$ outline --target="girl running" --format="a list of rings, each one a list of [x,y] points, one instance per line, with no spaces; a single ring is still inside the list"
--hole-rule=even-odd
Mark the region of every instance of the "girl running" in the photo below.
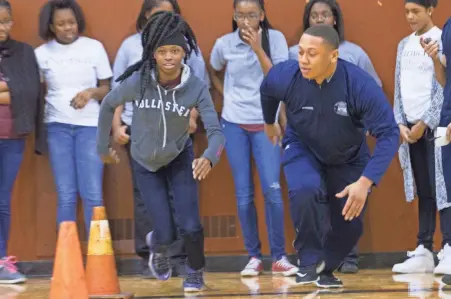
[[[150,267],[153,274],[157,279],[166,280],[170,278],[172,272],[167,248],[175,241],[175,222],[183,239],[187,257],[187,275],[184,281],[184,291],[200,291],[204,288],[203,270],[205,263],[203,229],[200,220],[198,186],[195,179],[204,180],[211,169],[219,160],[225,141],[207,85],[193,74],[192,68],[183,63],[193,51],[197,54],[197,42],[194,34],[189,26],[180,15],[169,12],[158,12],[152,16],[149,22],[142,31],[142,40],[143,52],[141,60],[129,67],[123,75],[118,78],[121,83],[107,95],[102,103],[99,122],[98,149],[105,163],[118,163],[117,154],[108,147],[109,135],[115,110],[120,105],[130,102],[134,102],[133,121],[131,127],[131,153],[133,160],[133,169],[148,214],[153,222],[153,243],[150,247]],[[200,158],[194,159],[192,142],[188,134],[190,113],[193,108],[197,108],[207,131],[209,146]],[[174,211],[170,208],[169,197],[170,190],[172,194]]]
[[[119,83],[114,81],[129,67],[141,59],[143,50],[141,42],[142,35],[142,31],[151,16],[155,13],[161,11],[171,11],[181,15],[180,8],[176,0],[145,0],[142,5],[141,9],[136,22],[137,33],[130,36],[125,39],[119,49],[114,63],[113,70],[114,75],[112,85],[114,89]],[[141,198],[140,192],[132,171],[133,192],[134,202],[135,240],[135,248],[137,255],[142,258],[143,270],[142,274],[146,277],[152,277],[148,267],[149,249],[146,243],[146,236],[152,228],[151,221],[147,216],[144,203]],[[112,129],[115,142],[125,146],[127,153],[132,167],[129,140],[131,134],[130,129],[133,113],[133,104],[130,102],[120,106],[116,110]],[[210,85],[209,78],[203,58],[199,49],[198,54],[190,55],[187,62],[195,75]],[[182,265],[187,256],[183,251],[183,243],[179,241],[175,243],[172,249],[173,253],[172,255],[175,260],[173,264],[178,265]],[[194,133],[197,129],[197,125],[198,113],[194,108],[191,112],[189,133],[194,137]],[[174,271],[172,275],[177,275],[179,271]]]

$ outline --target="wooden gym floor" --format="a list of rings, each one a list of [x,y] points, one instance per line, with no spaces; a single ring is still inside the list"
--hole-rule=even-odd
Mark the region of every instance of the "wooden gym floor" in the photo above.
[[[160,282],[153,280],[145,280],[138,277],[121,277],[121,285],[122,291],[135,293],[135,299],[156,298],[255,298],[259,299],[280,298],[370,298],[451,298],[451,287],[447,289],[440,285],[439,277],[428,274],[398,275],[394,276],[389,270],[366,270],[354,275],[339,275],[345,284],[343,291],[319,292],[317,288],[312,286],[294,286],[294,278],[273,277],[269,275],[265,275],[252,279],[241,279],[237,273],[207,273],[206,282],[210,289],[197,295],[185,296],[181,289],[181,279],[174,278],[166,282]],[[0,299],[24,298],[31,299],[47,299],[50,286],[50,279],[32,279],[22,286],[0,286]]]

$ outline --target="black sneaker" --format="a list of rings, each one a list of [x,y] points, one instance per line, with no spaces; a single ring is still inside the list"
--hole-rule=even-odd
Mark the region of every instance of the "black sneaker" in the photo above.
[[[343,284],[341,280],[335,277],[332,272],[331,272],[326,271],[319,274],[319,278],[316,282],[317,287],[328,288],[342,288]]]
[[[301,285],[305,284],[314,283],[319,279],[319,275],[318,273],[322,271],[323,266],[323,262],[319,265],[314,265],[306,267],[299,267],[299,269],[297,273],[296,274],[296,284],[301,284]]]
[[[339,272],[345,274],[355,274],[359,272],[359,268],[358,267],[355,263],[349,262],[344,262],[339,269]]]

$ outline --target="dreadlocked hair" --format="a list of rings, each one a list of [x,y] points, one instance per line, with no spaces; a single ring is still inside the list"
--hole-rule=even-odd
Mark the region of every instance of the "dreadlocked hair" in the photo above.
[[[264,0],[234,0],[234,7],[235,9],[237,5],[242,2],[252,2],[256,3],[265,14],[264,21],[260,22],[260,26],[262,29],[262,48],[270,60],[271,58],[271,54],[269,40],[269,29],[273,29],[267,17]],[[233,18],[232,23],[233,32],[234,31],[236,31],[238,27],[237,23]]]
[[[162,11],[154,14],[142,30],[142,40],[143,52],[141,60],[127,68],[125,72],[115,81],[117,82],[121,82],[128,78],[135,72],[139,70],[141,71],[141,80],[140,99],[142,100],[145,91],[152,79],[152,73],[155,72],[155,78],[158,80],[157,64],[154,55],[156,51],[165,40],[181,32],[184,36],[187,42],[187,47],[184,47],[185,53],[185,64],[193,50],[197,56],[199,53],[197,42],[197,40],[193,31],[187,22],[178,14],[171,12]]]

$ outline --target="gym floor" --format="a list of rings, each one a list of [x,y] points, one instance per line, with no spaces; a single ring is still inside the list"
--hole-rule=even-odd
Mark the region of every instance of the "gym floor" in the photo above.
[[[315,286],[295,286],[295,278],[274,277],[270,275],[263,275],[257,278],[242,279],[237,273],[207,273],[205,278],[208,289],[201,293],[194,295],[184,294],[181,288],[183,281],[179,278],[174,278],[166,282],[162,282],[154,280],[146,280],[135,276],[121,277],[121,288],[123,292],[135,293],[135,299],[154,298],[266,298],[325,298],[447,298],[451,298],[451,287],[444,288],[440,281],[440,277],[435,277],[431,274],[416,274],[394,275],[388,270],[362,270],[358,275],[338,275],[343,281],[345,285],[342,290],[319,291]],[[11,286],[0,285],[0,299],[24,298],[31,299],[48,299],[50,284],[50,279],[30,279],[26,284]]]

